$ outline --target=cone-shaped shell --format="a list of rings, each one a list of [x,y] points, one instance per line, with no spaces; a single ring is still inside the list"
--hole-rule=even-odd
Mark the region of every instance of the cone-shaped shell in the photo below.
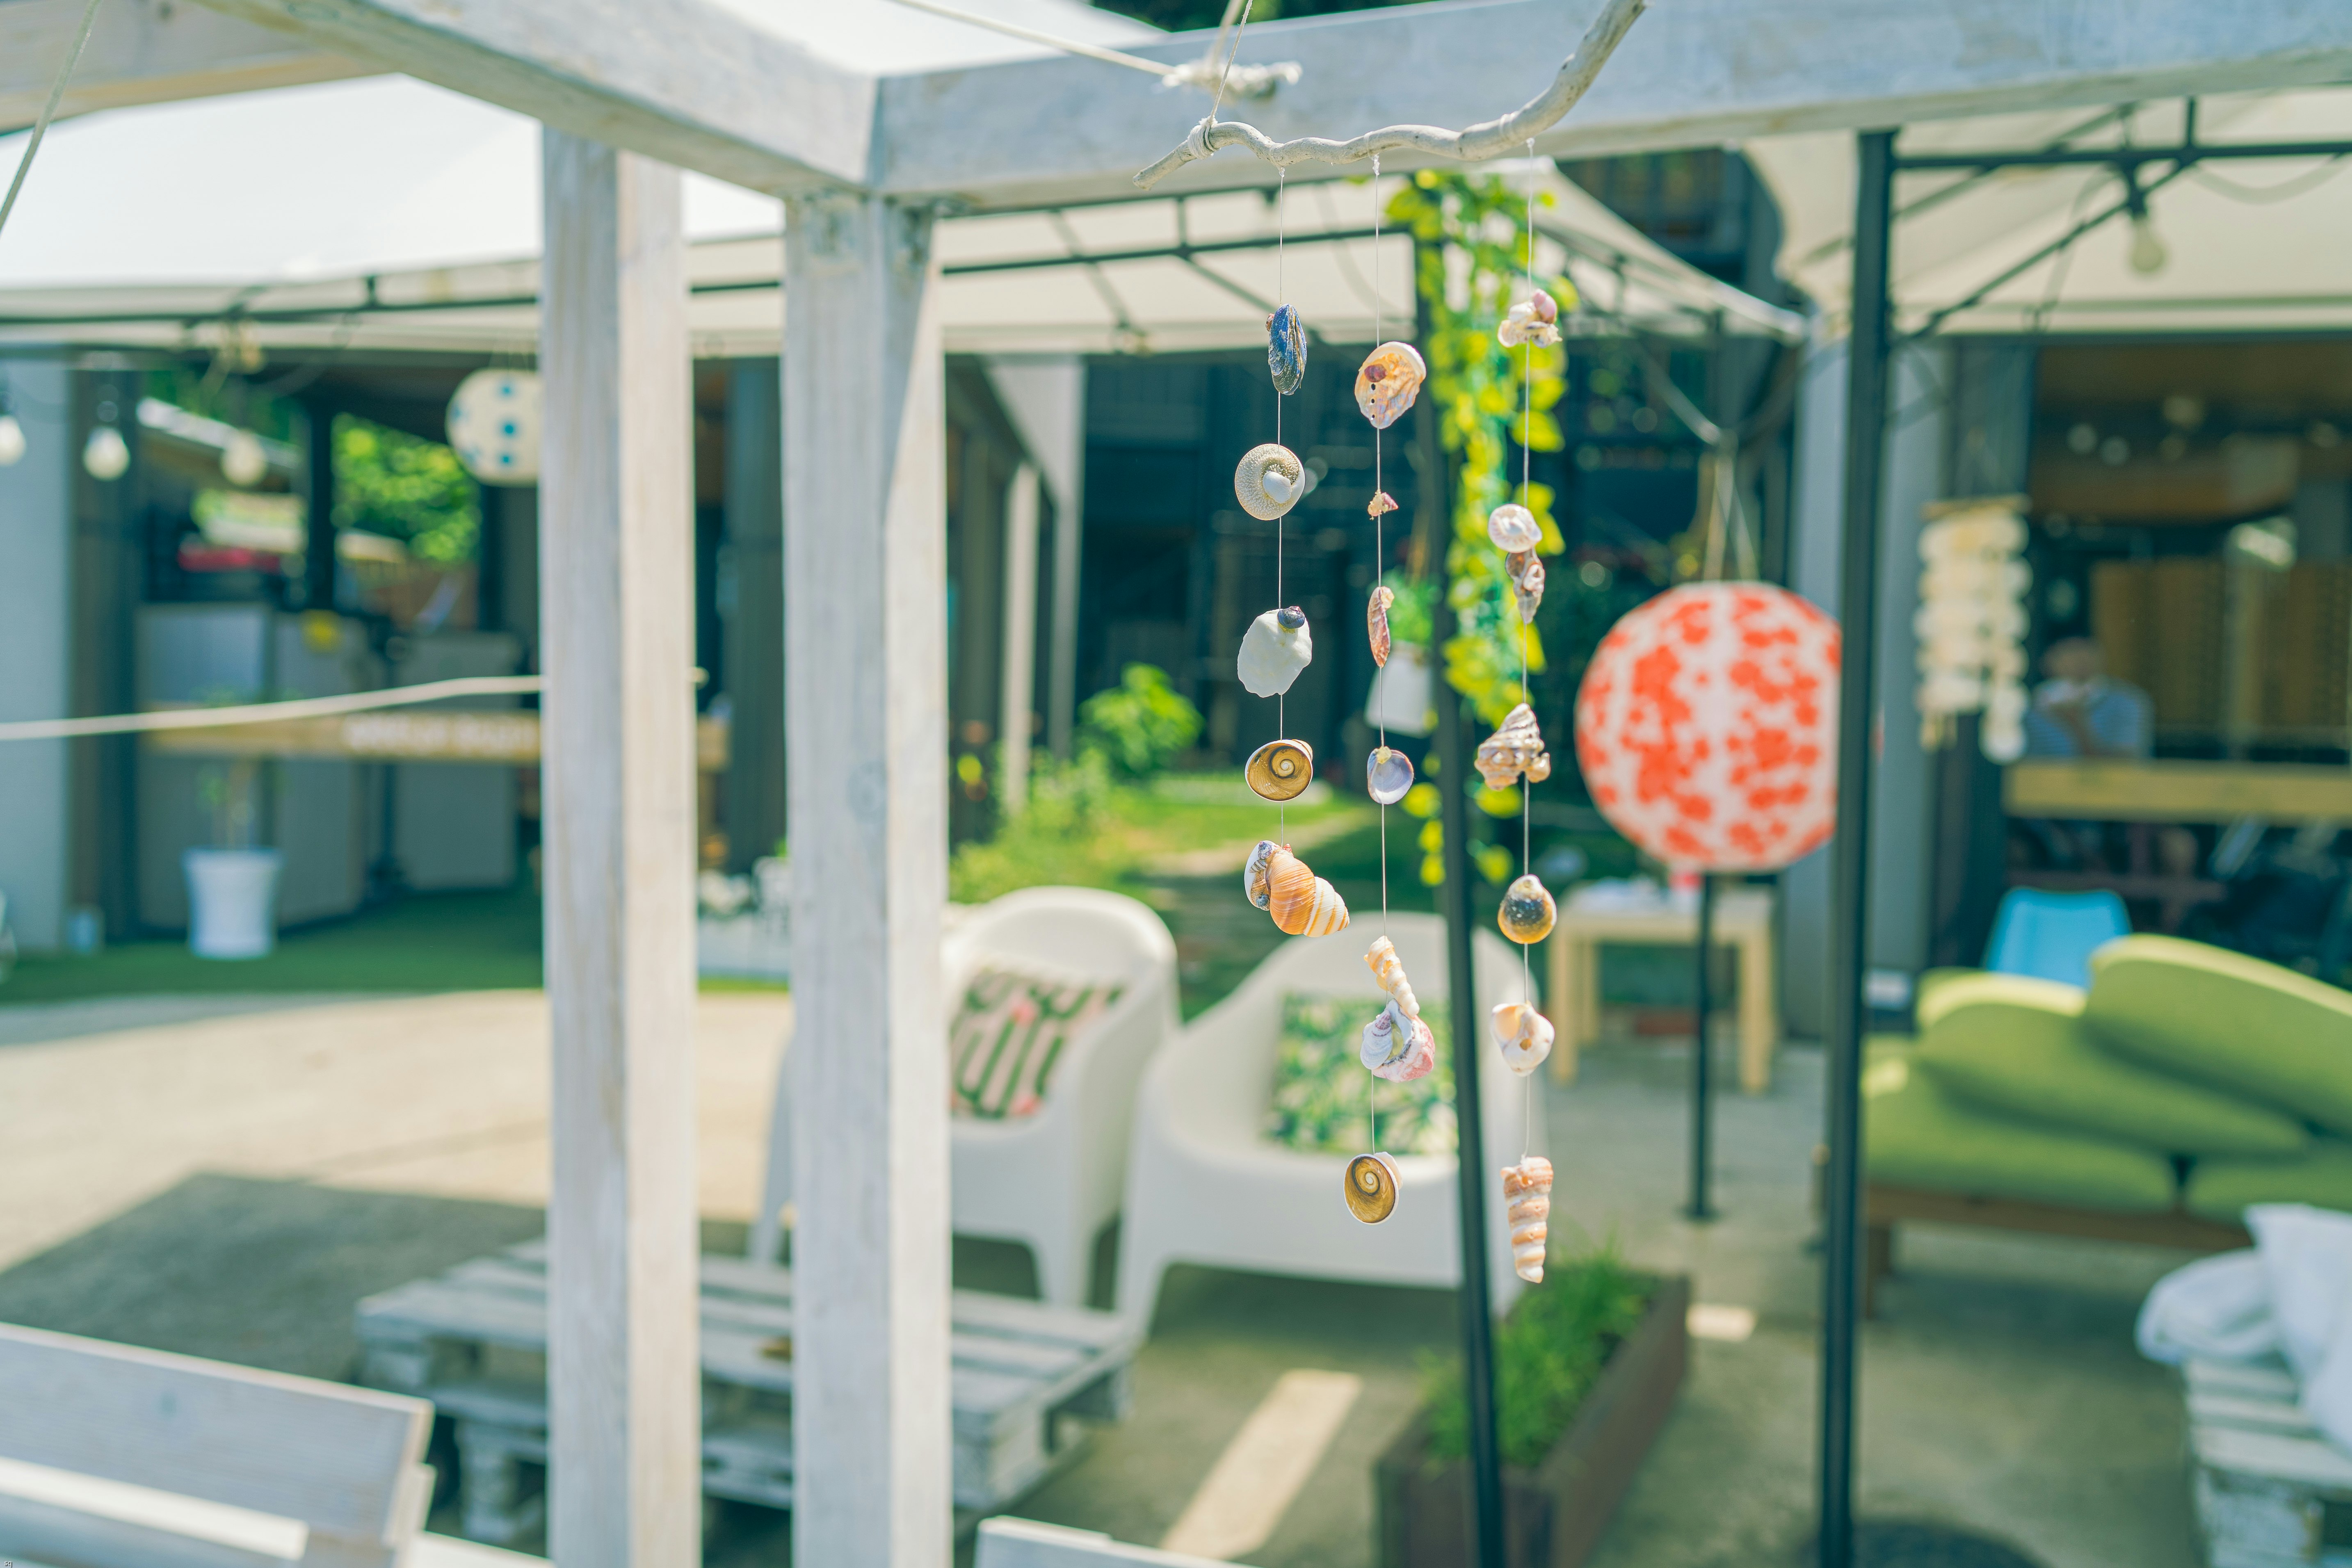
[[[1261,840],[1253,849],[1245,866],[1244,876],[1245,895],[1254,906],[1263,910],[1268,908],[1270,900],[1270,887],[1268,879],[1268,866],[1272,856],[1279,847],[1271,840]]]
[[[1498,549],[1512,552],[1533,551],[1541,542],[1541,529],[1534,514],[1526,507],[1513,501],[1497,507],[1489,514],[1487,531],[1491,542]]]
[[[1551,931],[1558,914],[1554,900],[1539,879],[1530,873],[1516,879],[1507,888],[1497,913],[1498,925],[1505,937],[1522,945],[1530,945],[1544,939]]]
[[[1376,981],[1388,994],[1396,1009],[1409,1018],[1418,1018],[1420,1015],[1417,1000],[1391,941],[1384,935],[1375,939],[1366,955],[1365,961]]]
[[[1412,786],[1414,773],[1410,758],[1393,748],[1379,747],[1368,755],[1366,779],[1368,793],[1379,804],[1391,805],[1399,803]]]
[[[1531,709],[1524,702],[1514,707],[1496,732],[1477,746],[1474,763],[1490,789],[1504,790],[1516,783],[1523,773],[1529,783],[1542,783],[1549,774],[1550,762]]]
[[[1502,1169],[1502,1190],[1513,1250],[1515,1271],[1530,1283],[1539,1283],[1543,1277],[1548,1238],[1548,1221],[1554,1169],[1546,1158],[1530,1155],[1516,1165]]]
[[[1269,367],[1277,393],[1286,395],[1297,393],[1303,380],[1307,353],[1307,342],[1301,317],[1294,306],[1282,305],[1267,319]]]
[[[1344,1197],[1350,1214],[1363,1223],[1372,1224],[1386,1220],[1395,1209],[1400,1181],[1395,1164],[1388,1154],[1376,1152],[1360,1155],[1351,1160],[1345,1173]]]
[[[1546,582],[1546,571],[1539,558],[1529,552],[1515,553],[1510,559],[1515,564],[1511,574],[1517,610],[1523,624],[1531,623],[1540,605]]]
[[[1434,1068],[1435,1053],[1433,1035],[1425,1021],[1403,1015],[1392,1001],[1363,1029],[1359,1058],[1375,1076],[1391,1081],[1410,1082],[1425,1076]]]
[[[1498,1004],[1492,1011],[1490,1028],[1504,1063],[1513,1072],[1523,1077],[1533,1072],[1549,1054],[1554,1042],[1554,1030],[1549,1021],[1531,1005],[1524,1002]]]
[[[1269,912],[1278,929],[1292,936],[1322,936],[1344,929],[1348,922],[1348,909],[1329,883],[1315,876],[1306,865],[1286,848],[1278,848],[1268,860]]]
[[[1355,397],[1361,413],[1376,428],[1385,429],[1412,405],[1427,373],[1421,354],[1409,343],[1391,342],[1378,346],[1362,363],[1355,382]]]
[[[1265,612],[1251,624],[1237,656],[1237,675],[1243,685],[1255,697],[1272,697],[1286,692],[1312,658],[1311,633],[1302,611],[1293,608]],[[1296,616],[1296,626],[1285,624],[1285,616]]]
[[[1302,794],[1312,782],[1314,766],[1312,750],[1303,742],[1280,738],[1258,748],[1245,764],[1245,778],[1255,793],[1265,799],[1280,802],[1293,799]]]
[[[1395,596],[1393,591],[1384,584],[1374,587],[1368,602],[1367,623],[1370,647],[1376,667],[1384,667],[1392,647],[1388,614]]]
[[[1282,446],[1267,442],[1247,451],[1235,468],[1234,491],[1244,510],[1262,521],[1271,521],[1285,515],[1306,494],[1305,470],[1297,456]]]

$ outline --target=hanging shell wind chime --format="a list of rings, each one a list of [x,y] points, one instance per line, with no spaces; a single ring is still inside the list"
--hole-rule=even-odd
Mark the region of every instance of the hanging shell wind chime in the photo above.
[[[1244,636],[1236,661],[1237,675],[1244,688],[1255,696],[1267,699],[1286,692],[1312,660],[1312,637],[1303,607],[1291,606],[1265,612],[1255,620]]]
[[[1245,778],[1253,792],[1269,801],[1285,802],[1302,795],[1313,779],[1313,752],[1304,742],[1280,739],[1262,744],[1252,755],[1245,766]]]
[[[1425,1076],[1434,1068],[1434,1036],[1426,1021],[1404,1015],[1392,1000],[1362,1031],[1360,1055],[1363,1065],[1378,1078],[1396,1082],[1410,1082]]]
[[[1383,1221],[1391,1215],[1397,1203],[1399,1177],[1394,1161],[1383,1152],[1355,1156],[1347,1167],[1343,1194],[1351,1215],[1369,1225]]]
[[[1562,341],[1558,325],[1559,305],[1552,296],[1542,289],[1534,289],[1529,298],[1511,306],[1496,331],[1497,341],[1505,347],[1536,346],[1553,347]]]
[[[1516,1075],[1523,1077],[1532,1074],[1549,1055],[1556,1037],[1552,1024],[1539,1011],[1528,1002],[1499,1003],[1492,1010],[1490,1028],[1505,1065]]]
[[[1544,1274],[1553,1171],[1549,1160],[1530,1154],[1517,1164],[1502,1169],[1501,1174],[1516,1274],[1531,1283],[1540,1283]]]
[[[1265,879],[1267,900],[1265,906],[1278,929],[1292,936],[1323,936],[1345,929],[1349,914],[1343,900],[1328,881],[1318,877],[1286,847],[1277,845],[1265,858]]]
[[[1264,443],[1247,452],[1237,466],[1234,480],[1235,495],[1245,511],[1262,521],[1274,521],[1285,515],[1307,493],[1306,471],[1297,456],[1280,444]]]
[[[1524,702],[1514,706],[1500,727],[1476,748],[1475,765],[1491,790],[1505,790],[1523,775],[1529,784],[1545,782],[1550,773],[1550,761],[1531,708]]]
[[[1293,306],[1281,304],[1267,320],[1269,368],[1277,393],[1286,396],[1297,393],[1303,381],[1307,350],[1302,318]]]
[[[1354,393],[1360,410],[1376,429],[1385,429],[1412,405],[1428,372],[1423,358],[1412,345],[1398,341],[1381,344],[1365,359],[1356,376]]]

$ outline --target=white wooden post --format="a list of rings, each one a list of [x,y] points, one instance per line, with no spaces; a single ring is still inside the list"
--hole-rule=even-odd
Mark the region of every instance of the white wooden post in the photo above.
[[[1003,810],[1009,815],[1024,811],[1027,803],[1034,677],[1037,558],[1041,481],[1037,467],[1026,461],[1019,466],[1009,486],[1006,512],[1003,636],[1000,786]]]
[[[554,1039],[550,1226],[551,1546],[566,1568],[635,1568],[699,1562],[700,1464],[694,1090],[691,411],[679,175],[674,168],[551,130],[544,132],[543,437],[541,544],[544,665],[546,968]]]
[[[794,198],[787,215],[784,401],[788,824],[793,860],[794,1004],[794,1562],[834,1568],[944,1568],[950,1559],[947,1074],[939,941],[946,888],[946,676],[943,373],[929,211],[848,193]]]

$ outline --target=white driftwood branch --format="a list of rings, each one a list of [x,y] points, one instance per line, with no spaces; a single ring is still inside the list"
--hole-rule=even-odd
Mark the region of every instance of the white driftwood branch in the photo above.
[[[1627,31],[1646,7],[1646,0],[1609,0],[1545,91],[1512,114],[1456,132],[1418,125],[1396,125],[1370,132],[1344,142],[1309,136],[1278,143],[1247,123],[1203,119],[1181,144],[1134,176],[1135,185],[1147,190],[1178,168],[1229,146],[1244,146],[1261,160],[1280,169],[1304,163],[1349,163],[1399,147],[1454,160],[1477,161],[1511,153],[1559,121],[1580,100]]]

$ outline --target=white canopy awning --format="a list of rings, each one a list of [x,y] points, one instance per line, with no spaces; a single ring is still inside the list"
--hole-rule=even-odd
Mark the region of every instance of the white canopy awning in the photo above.
[[[2124,203],[2126,192],[2112,164],[1904,173],[1897,179],[1891,283],[1899,329],[1909,332],[1933,321],[1946,332],[2176,333],[2339,330],[2352,325],[2352,291],[2343,260],[2352,247],[2352,187],[2345,159],[2311,157],[2210,160],[2178,174],[2168,162],[2142,165],[2147,218],[2144,231],[2118,214],[2060,247],[2068,233]],[[1744,147],[1779,200],[1784,228],[1781,273],[1841,318],[1848,298],[1854,187],[1854,138],[1846,132],[1755,139]],[[1900,154],[2080,148],[2179,146],[2187,126],[2184,106],[2177,101],[2108,111],[2084,110],[1943,121],[1905,128],[1896,143]],[[2328,89],[2199,99],[2194,125],[2199,144],[2352,142],[2352,89]]]
[[[268,351],[322,346],[529,353],[535,342],[540,219],[538,126],[527,118],[407,79],[386,77],[95,114],[54,130],[0,254],[0,341],[206,348],[231,331]],[[1311,331],[1334,342],[1399,334],[1412,317],[1410,239],[1393,229],[1374,245],[1375,194],[1362,182],[1294,182],[1281,208],[1259,190],[949,219],[939,229],[947,342],[951,351],[1008,353],[1225,349],[1258,343],[1277,294],[1300,306]],[[1535,171],[1552,205],[1539,211],[1543,266],[1571,275],[1601,330],[1797,335],[1799,320],[1701,273],[1650,241],[1543,163]],[[697,353],[711,357],[775,352],[781,329],[781,208],[774,200],[689,174],[686,191]],[[1065,0],[1028,0],[1032,11],[1087,11]],[[923,21],[926,14],[869,0],[866,6]],[[1517,162],[1491,167],[1517,183],[1529,172]]]

